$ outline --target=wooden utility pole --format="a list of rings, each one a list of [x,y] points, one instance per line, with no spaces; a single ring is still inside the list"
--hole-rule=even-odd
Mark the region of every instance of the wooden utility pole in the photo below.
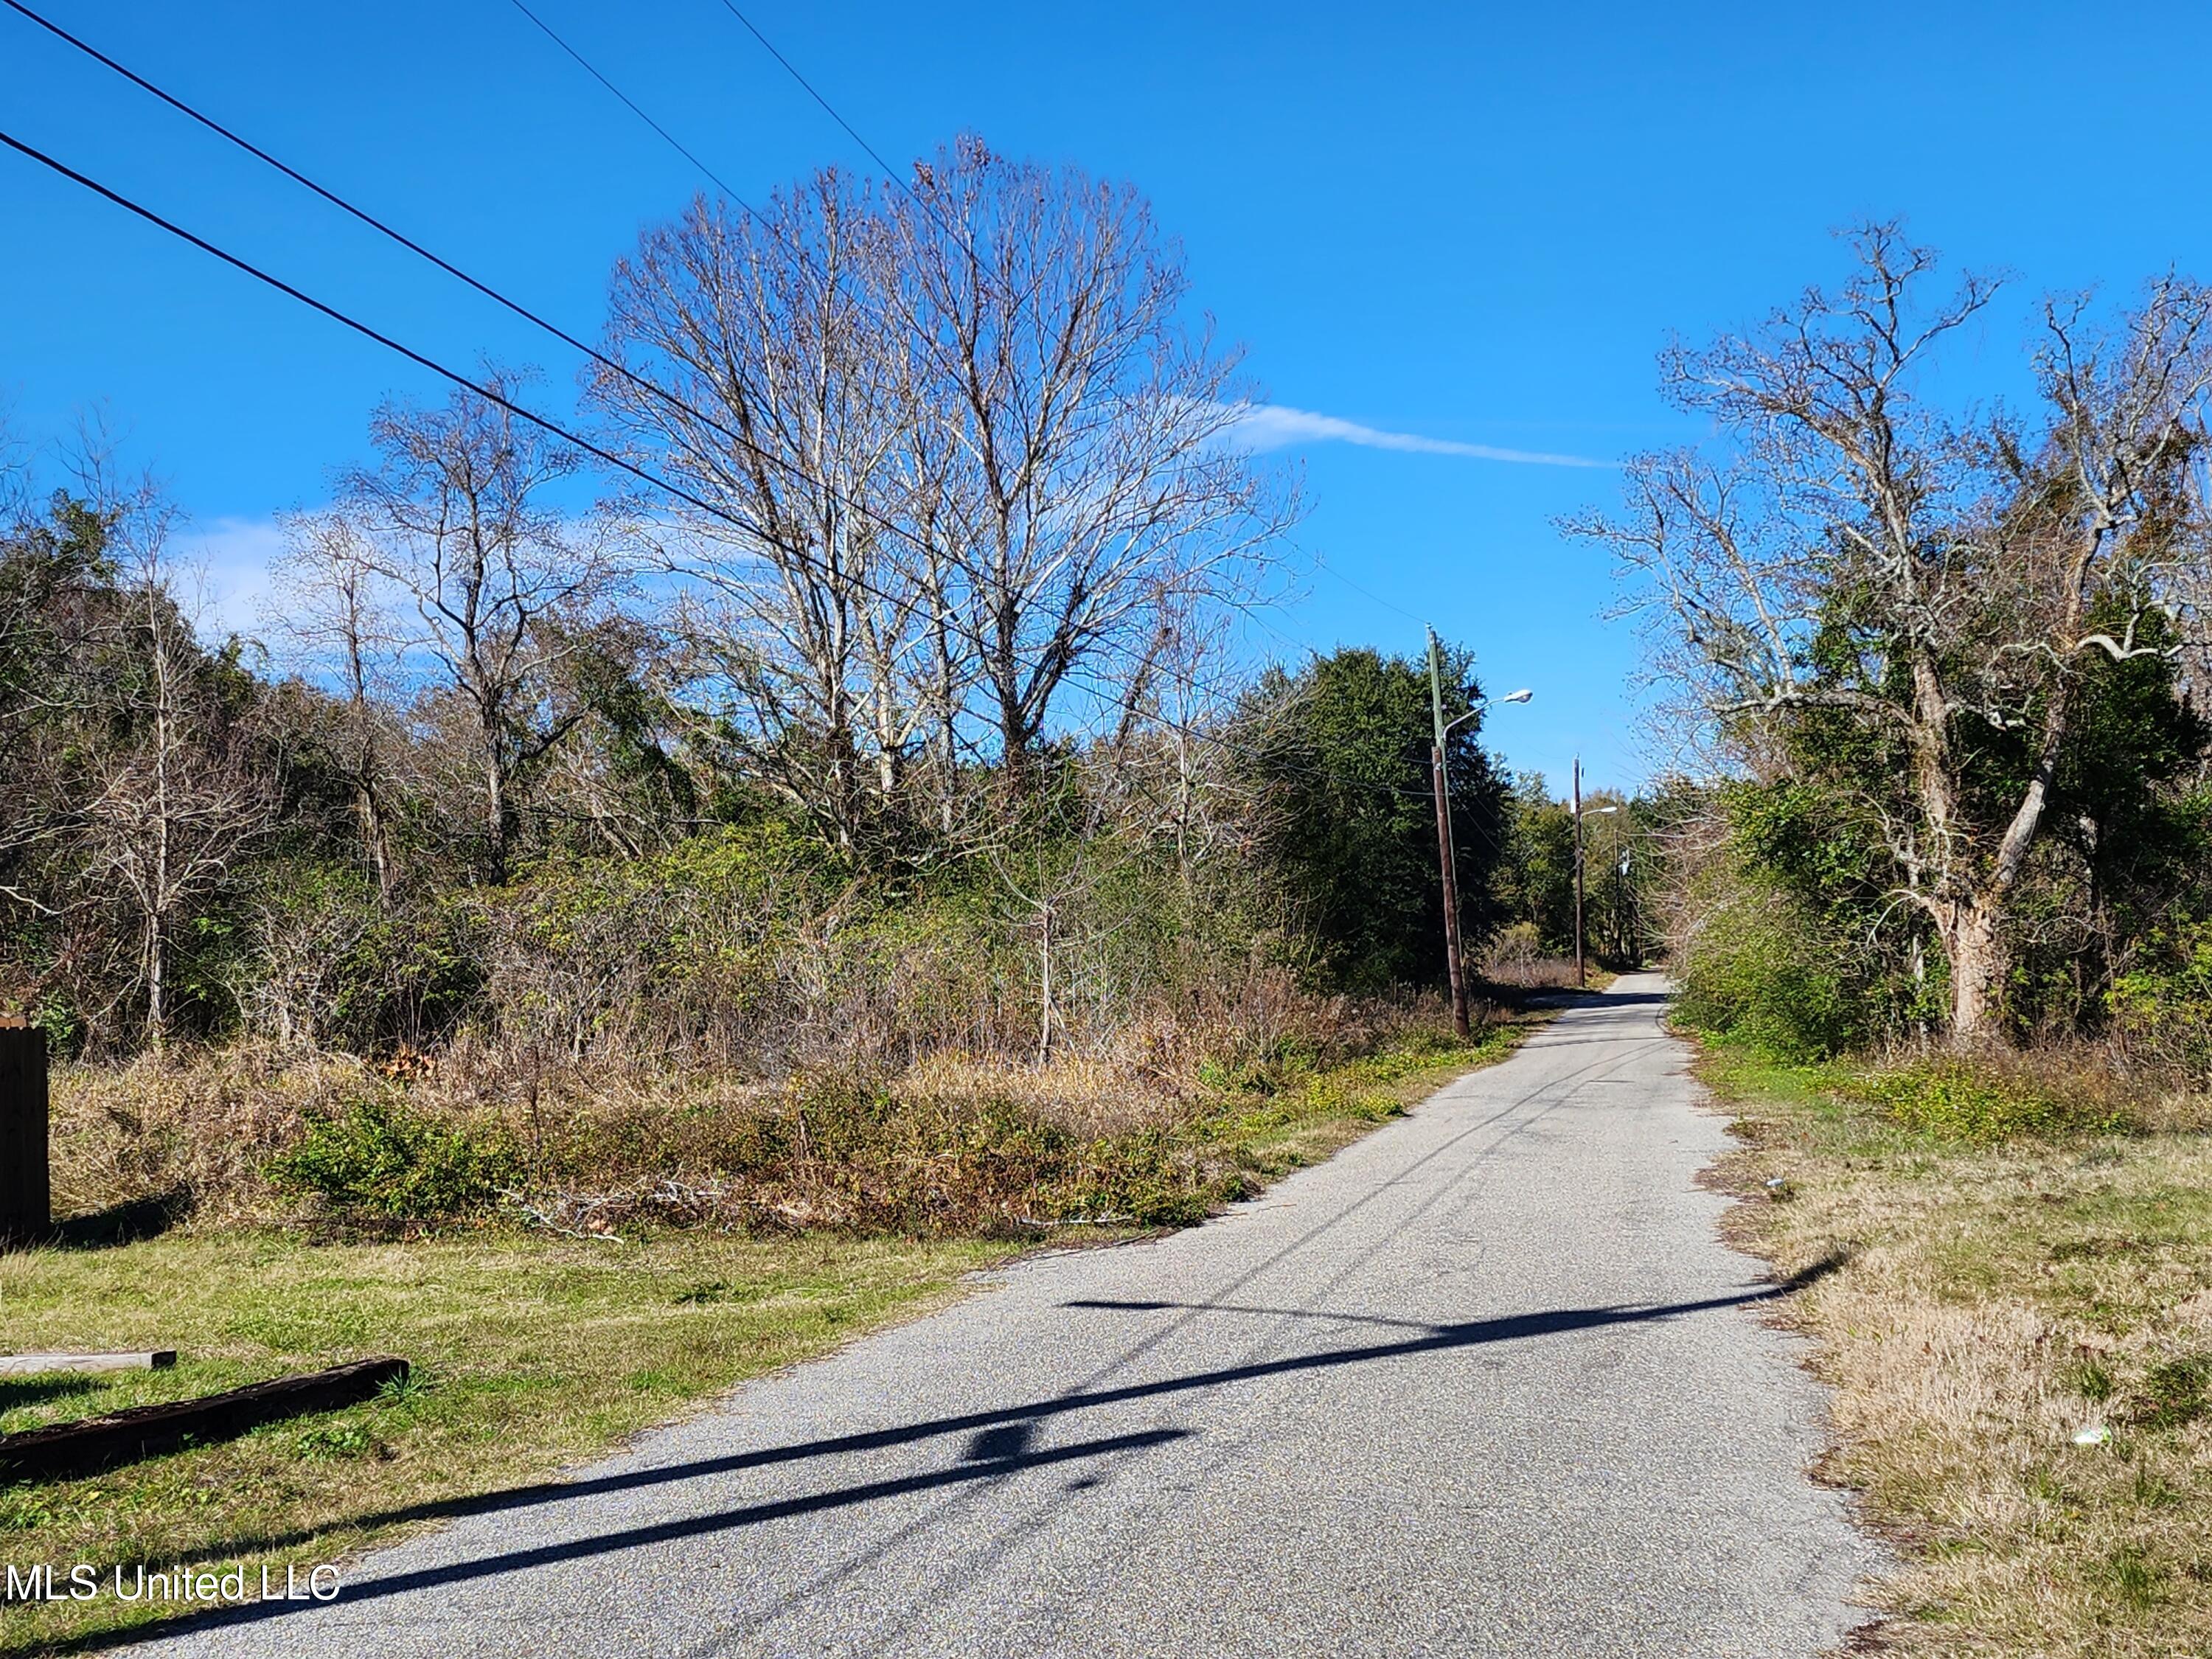
[[[1574,944],[1576,984],[1577,988],[1583,988],[1586,983],[1584,948],[1583,820],[1579,760],[1577,755],[1573,763],[1572,809],[1574,830]]]
[[[1471,1034],[1471,1025],[1462,963],[1455,876],[1455,850],[1450,818],[1448,769],[1446,757],[1447,730],[1443,714],[1437,641],[1432,629],[1428,632],[1428,665],[1431,682],[1434,735],[1432,748],[1432,777],[1437,817],[1449,980],[1455,1033],[1464,1039]]]
[[[48,1136],[49,1107],[46,1033],[19,1018],[0,1016],[0,1243],[23,1245],[42,1240],[52,1227]]]
[[[1437,818],[1448,969],[1455,1029],[1462,1038],[1470,1036],[1470,1016],[1462,968],[1455,877],[1449,820],[1447,775],[1442,746],[1432,747],[1432,773]]]

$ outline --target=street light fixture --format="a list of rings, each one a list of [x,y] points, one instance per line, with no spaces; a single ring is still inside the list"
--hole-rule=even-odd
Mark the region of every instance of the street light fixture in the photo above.
[[[1493,700],[1479,697],[1470,709],[1447,723],[1443,717],[1437,639],[1432,629],[1428,630],[1428,664],[1431,683],[1434,731],[1432,770],[1442,880],[1449,981],[1455,1033],[1463,1039],[1472,1033],[1462,955],[1455,876],[1455,844],[1450,817],[1446,751],[1449,731],[1480,714]],[[1523,688],[1495,701],[1506,703],[1526,703],[1534,693]]]

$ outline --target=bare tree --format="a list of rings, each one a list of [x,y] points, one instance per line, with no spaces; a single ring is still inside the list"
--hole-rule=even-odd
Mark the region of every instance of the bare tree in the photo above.
[[[1108,718],[1176,634],[1162,620],[1194,603],[1237,598],[1287,520],[1288,507],[1228,439],[1244,397],[1235,358],[1183,321],[1188,288],[1178,247],[1160,234],[1147,204],[1130,188],[1001,157],[969,137],[917,167],[911,191],[895,204],[899,307],[919,357],[929,413],[944,434],[946,549],[962,579],[957,614],[974,654],[1001,763],[1018,781],[1070,690],[1092,695],[1103,683]]]
[[[453,702],[479,794],[487,879],[506,880],[516,830],[518,777],[571,731],[581,714],[572,708],[544,719],[538,699],[560,662],[584,635],[561,624],[586,615],[609,598],[622,572],[613,530],[599,514],[564,515],[550,496],[580,469],[580,457],[499,405],[464,392],[435,410],[387,403],[371,419],[377,465],[347,474],[328,530],[336,555],[319,562],[327,612],[359,607],[362,640],[386,635],[428,697]],[[514,383],[495,373],[489,384],[504,396]]]
[[[399,696],[398,647],[377,574],[355,523],[340,513],[295,516],[285,524],[286,550],[275,577],[283,607],[270,619],[300,647],[313,669],[336,683],[341,723],[334,745],[353,792],[363,853],[380,897],[389,901],[397,876],[392,840],[392,758],[404,750],[404,737],[393,731],[392,708]]]
[[[144,1030],[152,1047],[163,1046],[171,1018],[170,969],[179,922],[191,906],[228,879],[240,853],[269,827],[273,803],[269,777],[252,765],[245,732],[206,684],[206,665],[173,598],[164,553],[167,515],[150,509],[140,512],[129,540],[134,566],[112,661],[121,678],[116,698],[133,736],[94,758],[82,831],[84,878],[123,897],[135,919],[139,941],[137,981],[144,998]]]
[[[898,342],[886,337],[878,297],[885,240],[869,193],[846,176],[826,171],[750,216],[700,200],[678,222],[651,230],[614,274],[611,352],[637,376],[602,370],[594,393],[712,513],[679,507],[675,534],[662,538],[663,562],[690,588],[677,616],[706,679],[719,686],[750,759],[837,839],[850,842],[861,829],[868,772],[878,803],[895,793],[917,720],[906,682],[922,651],[926,592],[911,580],[898,538],[901,483],[891,459],[915,420],[904,399]]]
[[[1000,158],[966,140],[918,169],[908,191],[891,198],[826,172],[745,219],[701,202],[678,223],[652,231],[616,271],[611,350],[623,367],[600,374],[594,391],[640,446],[713,509],[679,514],[666,561],[690,590],[678,615],[704,668],[729,691],[749,746],[777,784],[847,840],[869,812],[897,805],[925,773],[939,829],[953,828],[963,763],[979,757],[1024,781],[1051,732],[1110,726],[1168,654],[1190,612],[1239,600],[1287,515],[1287,501],[1227,439],[1243,394],[1232,357],[1185,325],[1181,258],[1132,191]]]
[[[2212,382],[2212,293],[2174,276],[2154,283],[2140,307],[2101,328],[2081,301],[2048,304],[2034,360],[2044,411],[2031,430],[2001,415],[1953,422],[1918,396],[1924,368],[1943,343],[1987,307],[1996,285],[1970,276],[1932,307],[1921,300],[1935,258],[1885,224],[1858,234],[1859,270],[1835,295],[1813,290],[1753,332],[1665,356],[1667,389],[1684,408],[1715,417],[1729,436],[1718,455],[1686,451],[1638,458],[1628,469],[1626,514],[1569,524],[1616,549],[1653,621],[1666,666],[1692,688],[1741,754],[1778,757],[1816,721],[1859,744],[1863,801],[1883,824],[1899,879],[1895,898],[1925,913],[1949,961],[1954,1034],[1974,1039],[1996,1023],[2009,962],[2009,907],[2048,811],[2092,663],[2179,653],[2187,632],[2174,624],[2206,559],[2207,516],[2201,471],[2206,393]],[[1987,763],[1993,746],[2018,756],[2017,767]]]

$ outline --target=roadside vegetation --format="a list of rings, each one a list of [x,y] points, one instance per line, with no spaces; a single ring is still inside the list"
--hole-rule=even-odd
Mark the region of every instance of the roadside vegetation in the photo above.
[[[514,410],[563,400],[527,369],[486,366],[483,395],[382,404],[321,508],[287,518],[277,597],[258,629],[207,627],[172,506],[100,438],[0,447],[0,1011],[39,1027],[52,1048],[54,1242],[0,1256],[0,1349],[179,1348],[173,1370],[0,1382],[0,1432],[387,1352],[418,1368],[391,1397],[83,1480],[0,1490],[0,1553],[14,1562],[320,1559],[589,1454],[732,1383],[951,1295],[963,1274],[1041,1244],[1107,1242],[1200,1220],[1510,1047],[1520,991],[1565,982],[1572,936],[1571,817],[1536,778],[1508,778],[1481,747],[1483,692],[1465,649],[1427,661],[1367,647],[1254,672],[1236,648],[1241,617],[1278,592],[1297,491],[1234,441],[1250,387],[1188,305],[1179,251],[1131,190],[959,142],[897,189],[826,170],[750,215],[702,199],[647,230],[614,272],[603,361],[563,416],[678,490],[644,498]],[[1590,891],[1595,955],[1627,963],[1645,953],[1654,872],[1617,811]],[[1452,1035],[1429,744],[1443,719],[1474,1032]],[[9,1653],[109,1639],[130,1610],[111,1601],[3,1609]]]
[[[1816,1342],[1811,1368],[1836,1389],[1830,1418],[1838,1443],[1820,1473],[1863,1494],[1866,1518],[1899,1549],[1899,1566],[1875,1589],[1885,1614],[1875,1650],[1934,1655],[2183,1656],[2212,1650],[2212,1098],[2038,1067],[1848,1062],[1796,1066],[1719,1048],[1703,1069],[1750,1145],[1719,1173],[1746,1201],[1731,1217],[1736,1239],[1787,1274],[1835,1265],[1790,1300],[1787,1321]]]
[[[1783,1316],[1814,1340],[1808,1363],[1836,1389],[1826,1476],[1856,1491],[1899,1564],[1872,1592],[1887,1617],[1867,1645],[1908,1654],[2181,1656],[2212,1651],[2212,506],[2205,498],[2212,292],[2167,275],[2127,305],[2057,295],[2029,314],[2024,401],[1972,404],[1956,341],[1997,315],[2000,284],[1970,276],[1944,288],[1933,254],[1881,225],[1859,233],[1854,273],[1743,332],[1663,360],[1669,392],[1715,425],[1707,446],[1633,462],[1625,513],[1575,526],[1616,549],[1685,738],[1684,781],[1648,802],[1667,852],[1663,898],[1680,1025],[1705,1040],[1704,1071],[1749,1143],[1723,1170],[1741,1242],[1808,1281]]]

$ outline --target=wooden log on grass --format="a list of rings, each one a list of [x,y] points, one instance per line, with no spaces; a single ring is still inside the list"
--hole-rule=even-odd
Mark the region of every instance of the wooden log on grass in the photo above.
[[[358,1403],[410,1374],[407,1360],[386,1357],[362,1360],[301,1376],[281,1378],[184,1401],[135,1407],[79,1421],[0,1436],[0,1480],[64,1480],[177,1449],[187,1443],[205,1443],[232,1438],[272,1421]]]

